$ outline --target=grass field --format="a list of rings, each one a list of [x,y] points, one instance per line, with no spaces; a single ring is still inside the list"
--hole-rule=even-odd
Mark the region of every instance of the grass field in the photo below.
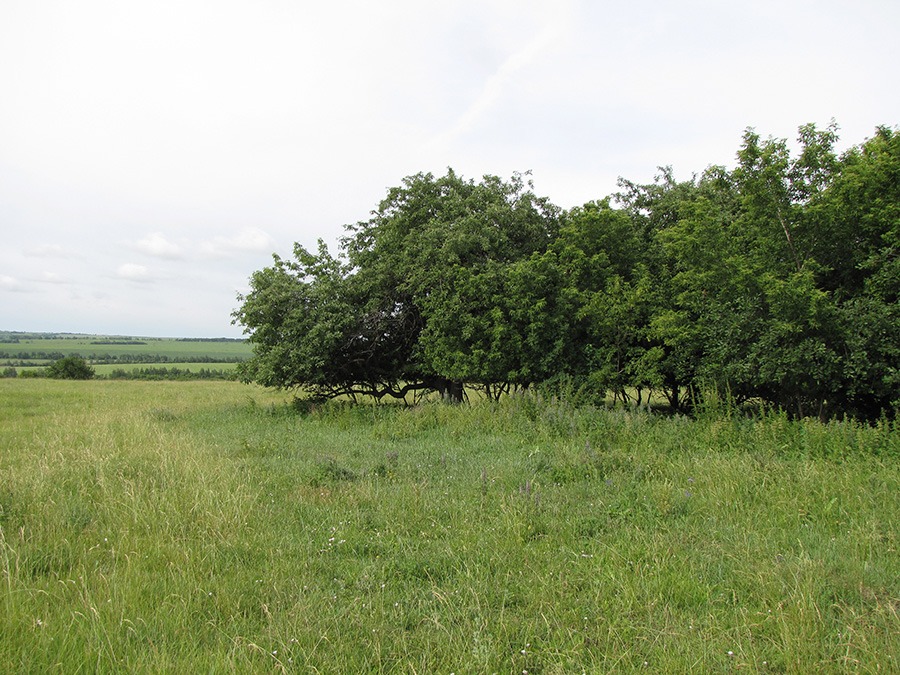
[[[106,356],[117,357],[138,355],[163,356],[170,362],[189,360],[205,357],[214,362],[242,360],[250,357],[253,348],[246,342],[237,340],[231,341],[188,341],[171,338],[127,338],[107,336],[91,336],[86,335],[61,338],[23,339],[16,343],[0,343],[0,353],[7,354],[0,361],[19,360],[23,354],[52,353],[66,355],[77,354],[87,359]],[[47,365],[49,359],[35,359],[34,365]]]
[[[581,673],[895,673],[900,655],[900,430],[888,422],[869,428],[847,423],[792,422],[776,414],[758,420],[714,415],[696,420],[614,410],[577,410],[529,395],[494,404],[397,406],[289,406],[283,396],[232,382],[0,381],[0,672]]]

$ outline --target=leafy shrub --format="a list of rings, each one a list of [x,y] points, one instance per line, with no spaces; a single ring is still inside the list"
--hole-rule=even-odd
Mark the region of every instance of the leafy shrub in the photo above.
[[[93,378],[95,373],[94,369],[87,364],[84,359],[77,355],[71,355],[53,362],[47,369],[49,377],[57,379],[69,379],[84,380]]]

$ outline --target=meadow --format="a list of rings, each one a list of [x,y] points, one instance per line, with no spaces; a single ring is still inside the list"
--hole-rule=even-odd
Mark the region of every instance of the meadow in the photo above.
[[[847,422],[792,421],[776,413],[746,416],[710,409],[695,419],[636,410],[579,408],[531,394],[458,406],[432,402],[414,406],[292,402],[290,396],[232,382],[61,381],[13,379],[0,383],[0,672],[23,672],[576,673],[895,673],[900,655],[900,429],[891,421],[868,426]]]
[[[20,338],[13,333],[1,333],[7,340],[16,336],[17,342],[0,341],[0,365],[10,361],[19,367],[22,360],[29,361],[31,366],[44,366],[57,358],[76,354],[92,362],[99,360],[126,363],[132,360],[141,364],[187,362],[233,362],[249,358],[253,350],[248,343],[240,340],[188,340],[173,338],[149,338],[94,335],[59,335],[47,334],[43,337],[27,334]]]

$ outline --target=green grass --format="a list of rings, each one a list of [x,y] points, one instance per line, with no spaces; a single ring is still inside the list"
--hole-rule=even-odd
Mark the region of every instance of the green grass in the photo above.
[[[889,422],[870,428],[847,423],[792,422],[783,417],[687,419],[611,410],[578,410],[529,396],[467,406],[289,406],[284,397],[231,382],[85,382],[0,380],[0,670],[7,672],[90,672],[517,673],[698,672],[798,673],[895,672],[900,653],[900,554],[900,432]]]
[[[21,354],[46,353],[77,354],[85,358],[109,356],[118,357],[125,355],[159,355],[165,357],[170,361],[203,357],[221,361],[250,358],[252,347],[245,341],[186,341],[169,338],[130,338],[133,344],[91,344],[98,341],[116,341],[127,342],[129,338],[118,338],[106,336],[78,336],[68,338],[22,339],[17,343],[0,343],[0,352],[8,355],[0,359],[4,362],[10,360],[17,361]],[[36,360],[35,365],[45,365],[48,360]]]

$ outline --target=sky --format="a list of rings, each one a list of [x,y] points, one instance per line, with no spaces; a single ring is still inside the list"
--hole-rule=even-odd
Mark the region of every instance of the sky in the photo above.
[[[295,241],[312,250],[320,237],[334,249],[346,225],[367,219],[390,188],[418,171],[442,175],[451,167],[466,179],[531,171],[535,192],[565,209],[614,194],[619,176],[638,183],[652,182],[659,166],[671,166],[680,181],[713,165],[732,166],[747,127],[766,137],[794,139],[801,124],[838,122],[841,149],[862,143],[880,125],[899,125],[900,3],[895,0],[616,0],[329,0],[0,0],[0,330],[91,333],[161,337],[241,337],[231,318],[252,273],[271,264],[273,252],[289,258]]]

